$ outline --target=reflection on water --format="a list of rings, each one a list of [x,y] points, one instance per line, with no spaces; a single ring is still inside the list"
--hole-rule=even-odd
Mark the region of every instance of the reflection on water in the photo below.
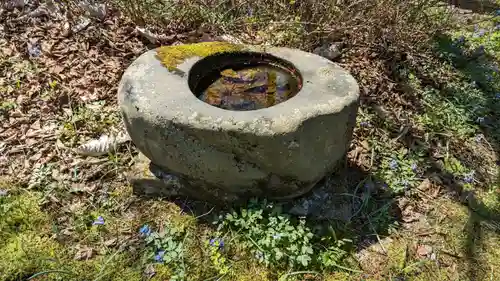
[[[235,71],[232,69],[223,70],[220,77],[203,92],[199,97],[203,101],[217,107],[230,110],[253,110],[265,108],[278,104],[290,98],[297,93],[298,86],[297,81],[290,73],[278,67],[267,65],[263,65]]]

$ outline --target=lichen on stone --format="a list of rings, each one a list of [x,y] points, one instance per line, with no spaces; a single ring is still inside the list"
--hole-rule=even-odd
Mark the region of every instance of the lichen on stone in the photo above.
[[[176,69],[178,65],[182,63],[185,59],[192,57],[201,57],[201,58],[220,53],[231,52],[235,52],[240,51],[244,49],[244,45],[233,44],[225,42],[201,42],[203,43],[188,44],[172,46],[166,46],[160,47],[157,51],[157,56],[164,66],[170,71],[172,71]]]

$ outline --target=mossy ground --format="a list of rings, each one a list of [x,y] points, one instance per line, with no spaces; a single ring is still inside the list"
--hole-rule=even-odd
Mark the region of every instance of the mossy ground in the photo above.
[[[114,213],[88,211],[78,215],[86,217],[86,225],[68,237],[60,233],[57,214],[44,212],[41,203],[43,198],[39,192],[11,188],[10,194],[1,198],[3,218],[8,218],[2,225],[0,272],[1,280],[20,280],[39,273],[39,280],[141,280],[148,271],[155,273],[151,280],[168,280],[174,271],[168,265],[153,263],[144,256],[144,245],[137,235],[127,233],[137,233],[141,224],[160,225],[167,221],[173,226],[187,229],[186,262],[189,266],[188,280],[205,280],[210,277],[220,276],[202,241],[209,240],[213,231],[210,227],[200,224],[190,215],[180,214],[178,208],[166,202],[142,202],[140,207],[131,207],[130,212]],[[313,273],[303,274],[314,280],[392,280],[388,278],[404,277],[408,280],[497,280],[500,276],[500,250],[497,246],[500,241],[498,226],[470,212],[467,207],[445,198],[422,203],[423,216],[408,229],[403,229],[389,236],[381,243],[361,251],[356,258],[361,268],[365,268],[364,273],[335,272],[323,273],[319,279]],[[231,272],[225,276],[231,280],[278,280],[275,272],[255,262],[253,257],[246,254],[245,250],[233,245],[227,254],[231,256]],[[89,225],[96,213],[105,217],[105,224],[97,226]],[[225,238],[225,243],[234,243],[237,233]],[[128,201],[124,193],[121,200]]]
[[[120,172],[133,164],[134,148],[125,149],[96,160],[106,166],[78,165],[74,162],[94,161],[72,155],[56,154],[62,160],[33,168],[31,178],[18,182],[6,177],[0,184],[0,280],[131,280],[205,280],[271,281],[298,280],[500,280],[500,171],[499,167],[500,119],[500,86],[498,41],[500,17],[484,16],[479,27],[462,25],[436,39],[433,57],[427,53],[415,64],[409,58],[390,65],[391,81],[369,76],[366,69],[350,69],[367,92],[378,96],[372,100],[365,94],[354,133],[353,147],[349,153],[350,170],[362,171],[352,178],[354,188],[345,187],[345,194],[356,203],[351,221],[331,221],[323,223],[286,217],[276,210],[260,205],[222,213],[202,204],[194,206],[186,199],[172,200],[147,199],[135,197]],[[260,19],[272,17],[262,9],[252,14],[244,9],[244,21],[227,21],[227,8],[222,13],[194,8],[204,20],[226,27],[235,24],[252,34],[260,34],[272,43],[307,49],[317,29],[306,34],[304,9],[291,4],[280,11],[290,21],[285,25],[268,24],[256,33],[253,29]],[[71,110],[55,119],[58,141],[70,147],[83,141],[79,136],[97,137],[119,122],[119,115],[101,103],[72,104]],[[5,73],[0,94],[20,92],[27,77],[44,75],[37,68],[38,61],[27,63],[21,56],[9,57],[2,53],[0,66]],[[234,49],[234,45],[222,43],[202,43],[197,45],[161,48],[159,54],[166,67],[173,67],[187,57],[208,55]],[[382,5],[382,10],[369,5],[358,9],[371,12],[360,18],[380,18],[382,27],[393,23],[390,5]],[[371,55],[376,49],[370,49],[370,56],[356,57],[355,64],[378,68],[381,62]],[[7,115],[19,106],[16,95],[0,105],[0,113]],[[416,25],[401,25],[396,37],[403,38],[406,32],[419,39]],[[52,83],[45,89],[53,102],[60,98],[57,85]],[[340,17],[341,13],[330,6],[335,22],[351,22],[355,17]],[[381,98],[397,81],[400,88]],[[51,150],[63,150],[58,142]],[[0,158],[5,147],[0,141]],[[398,46],[409,52],[408,44]],[[372,37],[362,37],[375,45]],[[385,40],[392,37],[376,33]],[[288,17],[292,13],[301,14],[294,18]],[[347,60],[342,62],[345,67],[350,67]],[[315,11],[325,11],[325,5]],[[86,166],[92,173],[82,171]],[[342,56],[349,58],[349,50]]]

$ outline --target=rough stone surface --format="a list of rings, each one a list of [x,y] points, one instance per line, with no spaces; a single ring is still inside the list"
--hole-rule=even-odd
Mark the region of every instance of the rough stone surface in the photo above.
[[[268,202],[273,204],[280,205],[284,211],[292,215],[303,217],[315,220],[335,220],[347,223],[356,215],[361,207],[359,200],[353,200],[353,196],[349,196],[352,191],[353,187],[345,173],[328,177],[315,185],[311,191],[303,196],[286,202]],[[133,188],[133,193],[137,196],[155,198],[183,198],[187,197],[195,200],[199,198],[199,194],[193,194],[192,190],[196,190],[196,187],[184,186],[189,183],[184,182],[176,176],[166,172],[151,164],[148,158],[140,153],[128,174],[128,179],[131,183]],[[211,201],[218,199],[209,194],[203,194],[203,198],[208,199]],[[235,202],[244,204],[245,202]]]
[[[289,208],[287,208],[287,212],[294,215],[307,217],[316,220],[336,220],[344,222],[349,222],[352,218],[354,211],[355,204],[353,202],[352,198],[330,189],[327,184],[317,184],[313,189],[311,193],[292,201]]]
[[[155,169],[147,157],[140,153],[139,156],[135,158],[135,163],[128,173],[127,178],[131,184],[135,195],[149,197],[170,197],[183,196],[180,189],[181,185],[177,177]]]
[[[119,86],[118,96],[127,130],[135,146],[160,169],[178,177],[185,191],[203,200],[217,201],[213,203],[231,202],[251,196],[263,196],[273,199],[285,199],[297,197],[309,191],[322,178],[333,171],[348,149],[356,117],[359,89],[354,78],[337,65],[317,55],[287,48],[267,48],[266,52],[293,63],[300,72],[304,80],[302,90],[290,100],[268,108],[251,111],[229,111],[212,106],[201,101],[190,92],[186,76],[170,72],[156,58],[156,51],[152,50],[140,56],[125,72]],[[188,73],[192,65],[201,58],[188,58],[176,67],[183,73]],[[255,51],[263,51],[258,47],[248,47]]]
[[[334,60],[340,57],[342,53],[343,43],[341,42],[335,42],[335,43],[323,45],[314,49],[313,53],[324,57],[330,60]]]

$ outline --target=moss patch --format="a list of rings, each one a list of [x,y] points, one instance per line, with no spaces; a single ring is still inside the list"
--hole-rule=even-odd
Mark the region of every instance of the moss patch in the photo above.
[[[11,235],[25,231],[32,231],[49,230],[49,217],[38,208],[40,199],[41,201],[41,196],[37,193],[26,193],[19,196],[9,195],[4,197],[0,197],[0,221],[0,247],[3,243],[1,241],[6,241]]]
[[[16,277],[21,277],[39,272],[38,271],[54,269],[57,260],[55,252],[58,247],[57,243],[50,238],[41,236],[34,232],[21,233],[6,240],[4,246],[0,248],[0,252],[2,253],[2,258],[0,258],[0,280]]]
[[[160,60],[165,67],[170,71],[176,70],[176,67],[186,59],[192,57],[204,57],[220,53],[231,52],[235,52],[243,50],[245,46],[223,42],[203,42],[201,43],[180,45],[174,46],[166,46],[160,47],[157,51],[157,55]]]

